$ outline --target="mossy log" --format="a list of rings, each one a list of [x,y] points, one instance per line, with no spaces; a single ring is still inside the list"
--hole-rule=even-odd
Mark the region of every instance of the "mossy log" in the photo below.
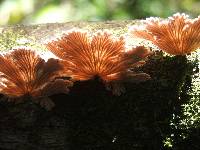
[[[91,150],[100,150],[111,149],[120,150],[124,149],[129,150],[156,149],[164,149],[163,143],[164,139],[174,132],[170,126],[170,122],[174,114],[179,114],[181,111],[181,105],[189,101],[190,97],[187,92],[191,88],[191,82],[194,68],[195,68],[194,62],[190,61],[184,56],[177,56],[173,57],[165,56],[159,53],[150,57],[146,65],[138,69],[151,75],[151,80],[141,83],[125,83],[126,92],[120,96],[113,96],[112,93],[106,90],[102,82],[97,78],[92,80],[81,82],[75,82],[73,87],[70,88],[70,93],[66,95],[64,94],[55,95],[51,97],[55,104],[55,106],[51,111],[47,111],[29,100],[16,104],[5,101],[0,101],[0,149],[11,150]],[[109,21],[107,22],[99,22],[61,23],[37,25],[21,25],[6,27],[1,27],[0,43],[2,52],[6,52],[18,46],[28,46],[39,51],[47,51],[43,45],[47,41],[53,38],[58,37],[72,28],[80,28],[92,32],[106,29],[111,31],[116,37],[127,32],[129,26],[140,22],[138,21]]]

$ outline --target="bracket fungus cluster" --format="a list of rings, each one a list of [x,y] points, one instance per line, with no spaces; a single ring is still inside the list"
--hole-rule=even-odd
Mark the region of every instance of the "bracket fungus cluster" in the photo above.
[[[15,49],[11,52],[0,55],[0,91],[8,100],[16,102],[29,98],[43,106],[47,109],[51,109],[54,104],[48,97],[53,94],[62,93],[68,93],[69,91],[68,87],[72,86],[74,81],[81,81],[93,79],[98,76],[108,89],[112,91],[114,95],[119,95],[125,90],[120,87],[121,83],[126,82],[139,82],[149,80],[151,76],[143,72],[138,72],[133,69],[145,65],[148,56],[154,53],[145,46],[128,47],[126,43],[128,38],[139,38],[150,41],[161,50],[173,55],[186,55],[200,48],[200,17],[193,19],[189,19],[187,15],[178,13],[167,19],[151,18],[145,20],[143,25],[132,26],[125,35],[127,37],[121,36],[115,39],[112,35],[105,31],[99,32],[93,34],[76,30],[66,33],[61,37],[55,40],[49,42],[45,45],[48,50],[58,57],[58,59],[51,58],[46,62],[34,51],[28,48],[23,48]],[[67,77],[67,79],[63,79],[62,77]]]
[[[194,19],[190,19],[188,15],[182,14],[177,13],[167,19],[162,19],[153,17],[149,18],[144,21],[144,24],[141,29],[139,26],[133,26],[131,30],[130,29],[130,33],[133,37],[138,38],[144,39],[150,41],[156,46],[160,49],[169,54],[174,55],[184,55],[189,54],[194,51],[200,48],[200,17]]]
[[[73,78],[71,79],[82,81],[91,79],[97,76],[109,87],[117,87],[113,89],[113,94],[119,95],[124,91],[116,86],[112,86],[118,82],[129,81],[144,81],[150,78],[150,76],[144,73],[139,73],[131,71],[130,69],[137,66],[143,65],[144,63],[143,59],[152,53],[148,49],[142,46],[130,49],[125,49],[125,42],[122,37],[118,39],[114,40],[107,32],[97,34],[90,39],[87,33],[76,32],[72,32],[65,35],[62,38],[47,44],[47,48],[57,56],[63,60],[62,62],[65,67],[66,72]]]
[[[38,55],[34,51],[25,49],[18,49],[4,55],[0,55],[0,82],[1,80],[0,87],[1,91],[0,92],[4,94],[9,101],[19,102],[24,100],[30,98],[34,101],[39,103],[47,109],[51,109],[54,105],[52,101],[47,97],[53,94],[62,93],[68,93],[68,89],[67,87],[72,85],[72,82],[68,80],[63,80],[59,79],[59,74],[61,70],[62,72],[62,67],[56,59],[51,58],[46,62]]]

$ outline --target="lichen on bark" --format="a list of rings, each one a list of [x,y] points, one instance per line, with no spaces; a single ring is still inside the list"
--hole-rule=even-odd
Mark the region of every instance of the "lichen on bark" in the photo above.
[[[78,22],[56,23],[47,24],[33,25],[22,25],[8,26],[0,27],[0,51],[2,52],[6,52],[10,50],[19,46],[27,46],[34,49],[38,51],[46,51],[45,48],[43,44],[48,41],[52,39],[54,39],[61,36],[68,31],[72,29],[81,29],[86,30],[92,33],[93,32],[104,30],[107,30],[116,36],[122,35],[128,31],[128,26],[132,25],[139,22],[140,21],[133,21],[129,20],[131,21],[117,21],[95,22]]]

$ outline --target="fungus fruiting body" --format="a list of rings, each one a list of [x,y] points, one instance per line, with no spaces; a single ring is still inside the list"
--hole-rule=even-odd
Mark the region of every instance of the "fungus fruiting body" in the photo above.
[[[11,101],[18,102],[25,99],[28,95],[34,101],[39,103],[47,109],[51,109],[54,105],[52,101],[47,97],[53,94],[62,93],[68,93],[68,88],[66,87],[71,85],[71,82],[67,80],[56,79],[63,67],[60,65],[58,60],[51,58],[46,62],[38,55],[34,51],[23,49],[17,49],[9,53],[4,55],[0,55],[0,92],[4,95]]]
[[[185,55],[190,53],[200,48],[200,17],[199,17],[195,19],[190,19],[188,15],[182,14],[177,13],[167,19],[154,18],[152,17],[145,20],[143,28],[142,28],[138,26],[133,26],[130,30],[130,32],[131,36],[136,37],[143,39],[149,40],[150,41],[160,49],[170,54],[175,55]]]
[[[128,50],[125,47],[125,42],[123,38],[115,39],[108,33],[106,32],[95,34],[97,35],[90,36],[85,32],[80,32],[74,31],[64,35],[61,39],[47,43],[47,48],[52,52],[58,57],[62,59],[63,64],[66,71],[72,78],[72,79],[82,81],[91,79],[97,76],[108,86],[111,82],[113,86],[115,84],[126,80],[139,82],[140,81],[144,81],[150,78],[149,74],[134,72],[129,69],[145,64],[142,60],[152,53],[149,50],[142,46],[138,47]],[[113,90],[114,94],[118,95],[123,91],[117,90]]]

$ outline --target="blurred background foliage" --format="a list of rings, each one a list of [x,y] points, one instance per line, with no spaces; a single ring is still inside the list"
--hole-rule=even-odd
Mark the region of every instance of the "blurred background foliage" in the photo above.
[[[194,17],[198,16],[200,12],[200,0],[138,0],[0,0],[0,25],[15,24],[21,24],[19,23],[28,24],[42,23],[61,22],[73,21],[84,20],[94,21],[105,20],[112,20],[139,19],[147,17],[152,16],[166,17],[171,15],[176,12],[184,12]]]

